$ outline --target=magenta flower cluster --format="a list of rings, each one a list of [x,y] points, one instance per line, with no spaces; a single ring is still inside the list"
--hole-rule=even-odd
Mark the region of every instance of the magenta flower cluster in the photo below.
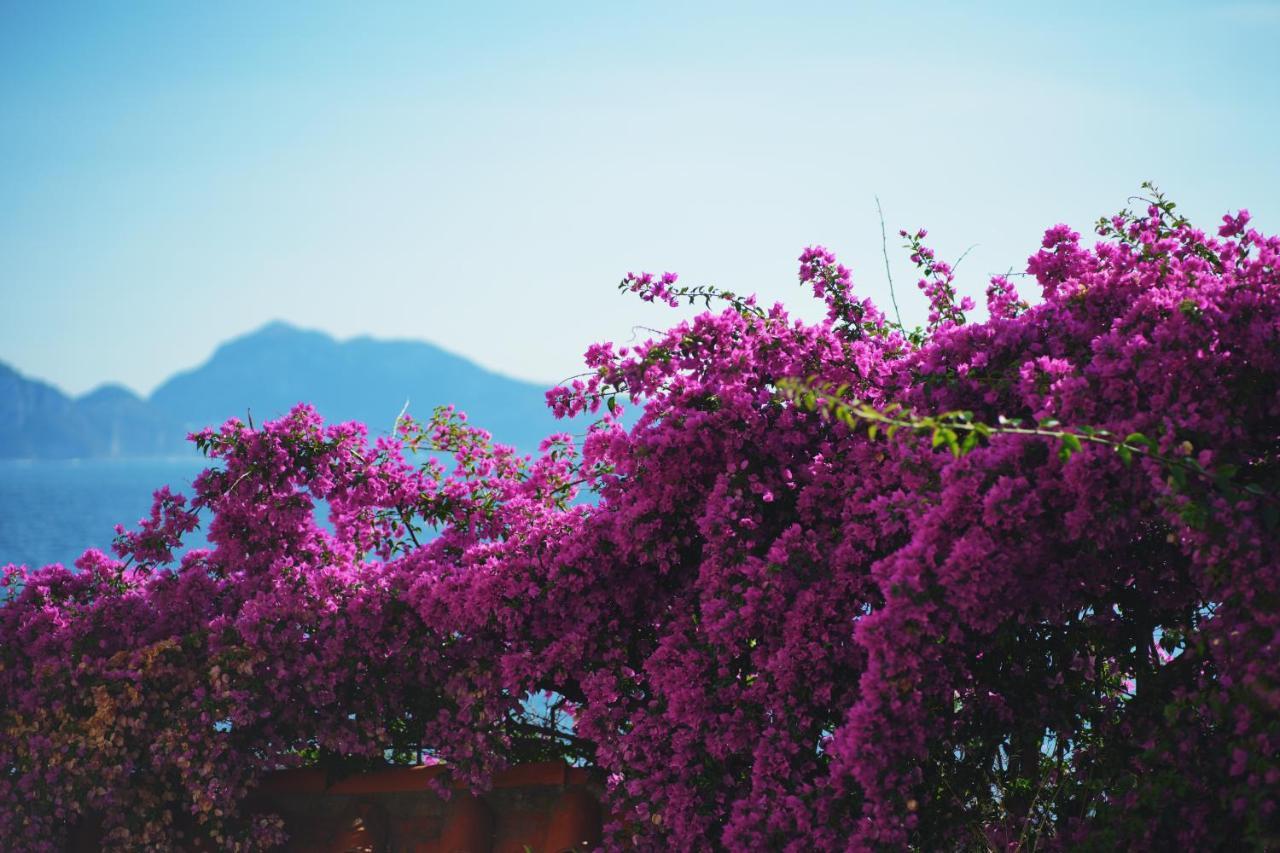
[[[1028,303],[1007,276],[991,280],[983,323],[918,233],[905,234],[931,305],[929,329],[908,333],[854,293],[852,273],[820,246],[802,254],[800,277],[829,308],[816,325],[734,296],[637,347],[593,346],[586,376],[547,395],[558,414],[600,416],[583,436],[553,435],[533,458],[516,455],[448,409],[373,442],[359,424],[325,425],[308,406],[255,430],[235,420],[193,436],[212,461],[189,503],[164,491],[136,532],[121,532],[114,557],[89,550],[74,569],[6,567],[0,623],[0,848],[58,850],[76,833],[93,832],[114,849],[270,849],[284,829],[252,792],[266,771],[315,764],[339,774],[391,761],[444,761],[450,777],[482,790],[493,772],[515,762],[560,757],[597,768],[607,793],[609,847],[647,850],[1098,849],[1264,848],[1280,843],[1280,242],[1251,229],[1243,210],[1212,236],[1194,229],[1157,196],[1147,210],[1103,221],[1092,248],[1066,226],[1051,228],[1027,265],[1044,298]],[[800,377],[870,404],[905,413],[963,412],[995,429],[959,456],[909,430],[868,435],[777,393],[777,382]],[[998,424],[1060,425],[1149,442],[1150,453],[1121,453],[1104,440],[1063,455],[1045,436],[999,431]],[[623,287],[657,301],[712,300],[709,289],[678,289],[672,276],[629,275]],[[173,556],[183,535],[201,523],[211,547]]]

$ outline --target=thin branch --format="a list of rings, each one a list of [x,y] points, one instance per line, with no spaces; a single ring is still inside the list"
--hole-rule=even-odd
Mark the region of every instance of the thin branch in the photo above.
[[[239,484],[242,481],[254,473],[252,466],[243,472],[232,484],[223,491],[219,498],[225,497],[231,493]]]
[[[632,337],[627,341],[630,343],[636,341],[638,336],[637,333],[638,330],[643,330],[660,336],[666,334],[664,331],[641,325],[633,325],[631,328]]]
[[[399,515],[415,547],[421,547],[419,540],[416,536],[414,527],[410,518],[403,507],[397,507]]]
[[[585,747],[595,747],[595,742],[572,733],[558,729],[508,717],[505,723],[518,731],[566,741],[572,746]]]
[[[900,330],[904,328],[897,301],[887,250],[887,239],[884,216],[878,194],[875,198],[882,235],[882,251],[892,304],[894,309],[897,325]]]
[[[410,399],[407,397],[399,413],[394,420],[391,435],[394,438],[397,434],[399,424],[408,410],[410,403]]]
[[[978,247],[979,244],[972,244],[959,257],[952,266],[952,273],[956,270],[960,264],[970,253],[973,249]]]

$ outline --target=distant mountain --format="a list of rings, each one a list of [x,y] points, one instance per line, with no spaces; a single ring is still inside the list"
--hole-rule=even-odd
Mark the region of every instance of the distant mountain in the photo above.
[[[356,420],[368,425],[371,435],[387,434],[407,400],[418,419],[425,419],[437,405],[453,403],[475,424],[491,431],[499,440],[531,450],[554,427],[541,386],[500,376],[428,343],[412,341],[381,341],[366,337],[340,342],[321,332],[303,330],[278,322],[222,345],[204,365],[163,382],[150,399],[151,404],[189,430],[221,423],[233,415],[244,420],[249,412],[256,422],[281,416],[299,401],[312,403],[328,421]]]
[[[492,432],[497,440],[531,452],[545,435],[560,428],[546,409],[543,386],[500,376],[431,344],[411,341],[381,341],[366,337],[340,342],[325,334],[277,322],[221,345],[204,365],[173,376],[145,400],[119,385],[107,385],[76,399],[0,364],[0,458],[43,458],[161,456],[193,452],[185,439],[187,432],[237,417],[259,423],[282,415],[298,402],[311,402],[328,421],[358,420],[368,425],[372,437],[388,433],[407,399],[412,414],[424,420],[437,405],[450,403],[467,413],[471,422]]]
[[[191,444],[185,440],[186,433],[178,422],[130,390],[120,385],[110,384],[102,386],[75,400],[75,405],[88,422],[100,452],[94,455],[113,457],[138,457],[183,455],[191,451]]]
[[[99,455],[100,448],[89,422],[68,396],[49,384],[28,378],[0,363],[0,458],[64,458]]]

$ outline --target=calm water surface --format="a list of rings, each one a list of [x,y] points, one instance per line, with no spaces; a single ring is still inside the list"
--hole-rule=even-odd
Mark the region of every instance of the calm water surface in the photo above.
[[[149,513],[152,492],[164,485],[191,498],[191,481],[206,466],[207,460],[195,457],[174,459],[32,461],[0,460],[0,564],[17,563],[35,567],[58,561],[69,566],[87,547],[97,547],[109,552],[117,522],[131,528]],[[204,541],[197,530],[188,544],[198,546]]]

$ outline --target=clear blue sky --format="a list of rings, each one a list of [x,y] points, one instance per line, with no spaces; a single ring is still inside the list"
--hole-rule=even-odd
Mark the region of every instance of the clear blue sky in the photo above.
[[[76,393],[113,379],[146,393],[172,371],[202,362],[219,342],[277,318],[336,334],[428,339],[510,375],[550,382],[578,371],[581,353],[593,339],[630,339],[634,325],[664,326],[674,314],[618,296],[613,287],[627,269],[675,270],[686,279],[785,300],[806,316],[819,316],[795,281],[795,257],[807,243],[825,242],[853,267],[860,289],[887,297],[874,195],[880,195],[890,228],[928,226],[943,257],[978,244],[960,268],[962,289],[979,297],[988,273],[1020,268],[1046,226],[1062,220],[1081,228],[1121,206],[1143,179],[1154,179],[1206,226],[1228,209],[1249,207],[1263,228],[1280,227],[1280,2],[974,3],[454,3],[17,3],[0,0],[0,360]],[[901,253],[894,252],[899,299],[910,322],[924,313]]]

